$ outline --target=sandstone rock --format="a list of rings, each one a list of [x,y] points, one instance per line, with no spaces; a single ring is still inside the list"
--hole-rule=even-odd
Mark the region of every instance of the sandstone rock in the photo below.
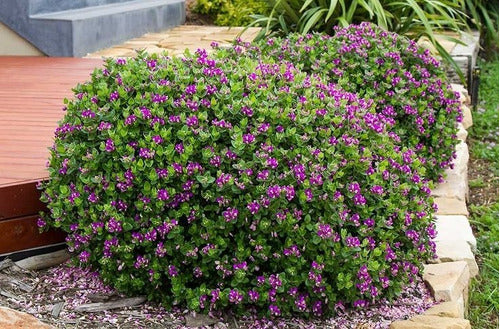
[[[467,90],[464,85],[451,83],[452,91],[460,93],[459,94],[459,98],[461,103],[464,104],[470,104],[470,98]]]
[[[459,200],[466,200],[468,197],[468,178],[467,174],[469,155],[467,144],[461,141],[456,147],[457,158],[453,162],[454,168],[445,170],[445,181],[437,186],[432,192],[432,195],[438,197],[455,198]]]
[[[467,286],[464,290],[458,301],[459,301],[460,306],[463,308],[465,317],[467,317],[468,311],[468,305],[469,286]]]
[[[432,307],[423,313],[425,315],[431,315],[443,317],[458,318],[464,318],[464,311],[462,307],[459,302],[455,301],[451,301],[447,302],[443,302]]]
[[[411,321],[421,325],[430,325],[434,328],[445,329],[472,329],[469,321],[464,319],[447,317],[443,317],[430,315],[418,315],[411,318]]]
[[[467,320],[457,318],[445,317],[426,315],[418,315],[409,320],[401,321],[395,321],[390,325],[390,329],[471,329],[470,322]]]
[[[463,118],[462,123],[465,129],[467,129],[473,125],[473,120],[471,111],[469,107],[465,105],[462,105]]]
[[[447,170],[447,177],[444,183],[439,184],[432,192],[432,195],[436,197],[454,198],[461,201],[465,201],[468,197],[468,180],[466,176],[454,175],[451,171]]]
[[[4,307],[0,307],[0,328],[5,329],[50,329],[55,328],[40,321],[33,316],[29,314],[17,311]]]
[[[457,156],[457,158],[453,161],[454,169],[452,170],[454,174],[458,174],[468,170],[469,154],[468,145],[464,142],[460,142],[460,143],[456,145],[455,149]]]
[[[453,198],[435,197],[434,202],[438,205],[437,215],[458,215],[469,216],[469,213],[467,209],[465,200],[458,200]]]
[[[458,130],[457,135],[458,139],[464,142],[466,141],[468,134],[467,130],[464,127],[462,123],[459,123],[458,126]]]
[[[457,301],[462,296],[464,289],[468,288],[469,280],[470,279],[469,270],[466,262],[462,261],[456,262],[424,265],[424,270],[423,279],[430,289],[432,294],[436,301]]]
[[[472,251],[475,252],[477,247],[477,243],[469,223],[467,217],[460,215],[436,215],[436,225],[437,235],[435,239],[436,242],[447,241],[452,243],[459,240],[466,241],[470,246]]]
[[[391,323],[390,328],[391,329],[439,329],[431,325],[421,324],[423,323],[417,323],[409,320],[405,320],[403,321],[396,321]]]
[[[466,261],[469,268],[471,278],[477,275],[479,271],[477,263],[469,245],[466,241],[462,240],[448,241],[436,241],[436,254],[439,257],[431,262],[435,263],[439,263],[459,261]]]
[[[118,47],[111,47],[113,48],[109,48],[89,54],[84,57],[91,58],[113,57],[131,57],[135,56],[136,53],[132,50],[126,48]]]

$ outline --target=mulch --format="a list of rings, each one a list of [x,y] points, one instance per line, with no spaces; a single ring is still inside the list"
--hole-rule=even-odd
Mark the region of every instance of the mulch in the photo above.
[[[397,319],[406,319],[423,312],[435,303],[424,283],[420,280],[407,286],[397,298],[391,302],[384,300],[367,308],[349,309],[339,308],[336,316],[329,318],[309,320],[298,318],[286,318],[266,319],[254,315],[235,317],[229,312],[212,313],[208,316],[194,313],[178,308],[168,310],[156,303],[144,301],[141,297],[129,298],[104,285],[97,274],[90,270],[73,266],[68,262],[45,270],[31,271],[20,268],[10,261],[0,261],[0,305],[31,314],[42,321],[57,328],[74,329],[120,328],[129,329],[149,328],[153,329],[198,327],[218,329],[247,328],[354,328],[359,329],[388,328],[391,322]],[[130,306],[107,309],[109,305],[126,304]]]

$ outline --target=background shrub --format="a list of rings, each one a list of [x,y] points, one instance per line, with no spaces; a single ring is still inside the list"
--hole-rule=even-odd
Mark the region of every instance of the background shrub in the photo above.
[[[76,99],[67,103],[67,113],[57,130],[50,160],[50,180],[44,184],[43,198],[51,212],[38,222],[41,227],[59,227],[69,233],[67,241],[78,263],[98,269],[106,283],[127,294],[144,294],[169,306],[178,305],[198,311],[231,307],[240,312],[247,312],[250,307],[273,316],[295,313],[319,315],[332,312],[342,303],[361,307],[378,298],[395,296],[403,284],[417,275],[422,262],[433,254],[430,189],[424,181],[424,169],[412,150],[394,144],[395,137],[387,132],[387,118],[376,114],[372,100],[365,100],[296,69],[291,63],[267,64],[244,57],[227,58],[224,50],[211,57],[199,50],[195,56],[184,59],[141,55],[135,59],[108,60],[104,70],[95,70],[91,81],[75,88]]]
[[[194,11],[199,13],[208,15],[213,18],[216,25],[225,26],[244,26],[248,24],[252,21],[251,15],[256,14],[261,14],[269,11],[269,2],[262,0],[196,0],[194,6]]]
[[[425,177],[434,180],[439,180],[445,168],[450,167],[454,157],[455,145],[459,142],[456,137],[457,125],[462,119],[458,98],[452,91],[445,74],[438,61],[430,55],[428,50],[418,47],[416,43],[403,36],[385,31],[373,24],[363,23],[342,29],[336,28],[334,37],[323,34],[309,34],[305,36],[293,34],[284,39],[272,38],[261,42],[254,46],[249,46],[244,56],[251,56],[266,61],[276,61],[285,60],[301,64],[301,68],[307,72],[324,76],[327,81],[337,84],[345,90],[374,101],[378,113],[388,118],[391,122],[391,131],[401,139],[401,144],[416,150],[427,171]],[[241,51],[231,51],[230,56],[240,56]]]

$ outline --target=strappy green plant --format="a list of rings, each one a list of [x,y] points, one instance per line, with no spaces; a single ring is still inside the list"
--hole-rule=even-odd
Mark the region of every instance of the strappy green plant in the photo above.
[[[333,35],[333,26],[347,27],[349,24],[370,21],[385,29],[408,37],[415,40],[425,37],[435,47],[444,61],[450,64],[459,72],[459,68],[448,53],[435,37],[436,32],[445,30],[450,31],[459,31],[466,28],[466,16],[463,10],[465,5],[464,0],[447,1],[427,0],[322,0],[272,0],[272,9],[269,14],[252,15],[254,20],[251,25],[264,27],[256,39],[261,39],[271,36],[282,36],[292,32],[304,34],[311,32],[324,32]],[[450,40],[461,43],[456,38],[446,37]]]

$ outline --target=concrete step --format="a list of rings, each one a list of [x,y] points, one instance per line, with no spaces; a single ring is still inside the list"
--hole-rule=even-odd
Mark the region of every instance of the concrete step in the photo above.
[[[29,14],[33,15],[61,11],[83,8],[88,7],[104,5],[123,2],[134,1],[132,0],[70,0],[72,1],[64,0],[29,0]]]
[[[62,5],[63,2],[74,2],[65,0],[1,0],[0,5],[0,21],[5,24],[44,53],[50,56],[62,56],[77,57],[84,56],[89,53],[121,43],[129,39],[137,37],[149,32],[158,32],[182,24],[185,19],[185,0],[75,0],[75,3]],[[62,8],[73,8],[66,10],[57,10]],[[40,12],[33,14],[32,10]],[[56,6],[61,3],[61,7]]]
[[[110,46],[141,35],[148,32],[155,32],[170,27],[176,26],[183,23],[185,16],[184,0],[137,0],[70,10],[29,16],[33,21],[59,27],[58,31],[72,31],[71,35],[66,38],[65,42],[73,45],[71,52],[63,55],[76,56],[83,56],[90,52]],[[57,44],[53,44],[51,48],[57,48]]]

